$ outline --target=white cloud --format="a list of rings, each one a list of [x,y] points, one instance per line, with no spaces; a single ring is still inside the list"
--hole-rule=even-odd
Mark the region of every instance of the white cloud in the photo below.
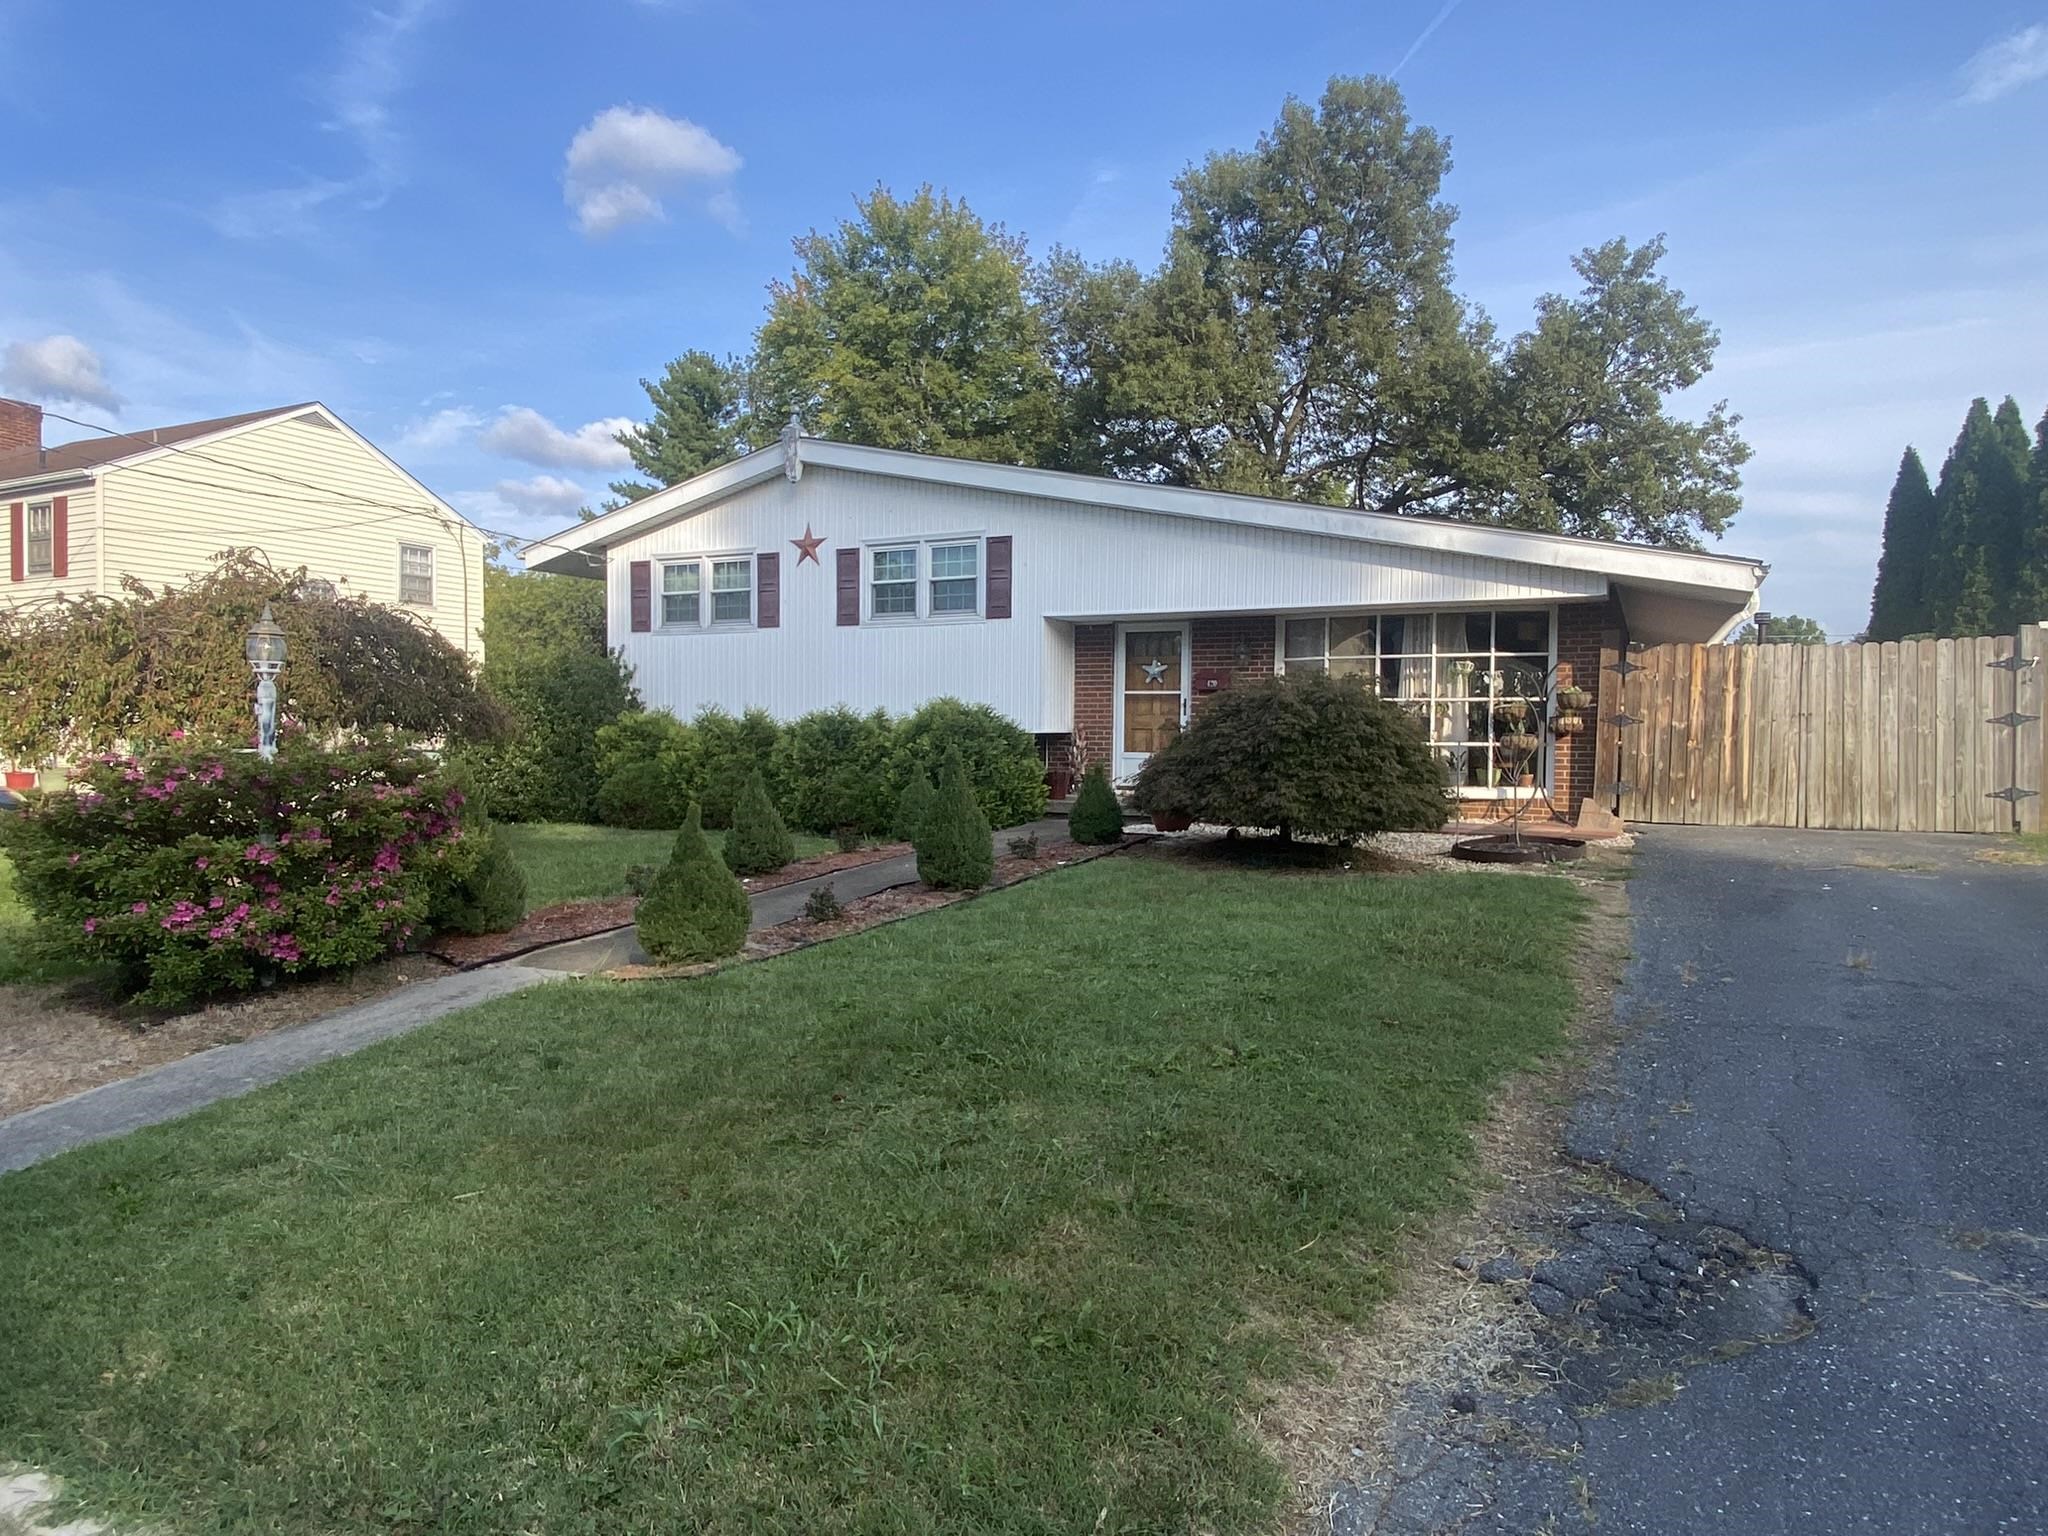
[[[567,517],[589,501],[589,494],[584,488],[559,477],[543,474],[524,480],[500,480],[491,492],[520,513],[529,516]]]
[[[465,407],[447,407],[416,419],[406,425],[398,439],[400,449],[415,452],[433,452],[447,449],[467,439],[483,422],[483,418],[476,412]]]
[[[122,401],[105,380],[101,359],[94,350],[76,336],[55,333],[38,339],[11,342],[0,356],[0,388],[36,400],[56,400],[97,406],[110,411],[119,411]]]
[[[567,152],[563,181],[565,202],[576,212],[578,226],[586,236],[601,237],[629,224],[666,217],[661,195],[695,182],[709,185],[705,211],[728,229],[736,229],[740,213],[727,182],[743,164],[740,155],[699,125],[646,108],[615,106],[602,111],[574,136]]]
[[[224,197],[214,212],[214,224],[223,234],[240,239],[311,236],[317,229],[317,215],[331,203],[344,200],[362,209],[378,208],[407,177],[404,141],[393,118],[392,102],[408,84],[412,37],[444,2],[440,0],[400,0],[389,9],[368,9],[361,24],[342,39],[339,63],[320,89],[330,114],[323,127],[348,139],[362,165],[353,175],[306,177],[294,185]]]
[[[1963,68],[1963,100],[1973,104],[1986,104],[2023,87],[2048,78],[2048,24],[2034,24],[1990,44],[1973,56]]]
[[[598,469],[622,468],[631,462],[629,452],[615,440],[618,433],[634,425],[628,417],[608,418],[589,422],[573,429],[564,429],[529,407],[506,407],[479,436],[478,445],[491,452],[544,467]]]

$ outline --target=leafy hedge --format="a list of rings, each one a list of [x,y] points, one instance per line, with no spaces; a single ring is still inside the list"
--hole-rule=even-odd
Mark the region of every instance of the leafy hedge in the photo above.
[[[403,948],[442,912],[461,905],[465,921],[487,921],[501,913],[510,895],[502,865],[484,866],[491,849],[474,802],[457,777],[418,752],[388,741],[358,741],[326,751],[300,737],[287,740],[271,763],[246,753],[180,749],[144,758],[103,753],[79,767],[69,790],[37,796],[0,833],[17,870],[20,895],[46,931],[88,960],[112,964],[145,1002],[175,1004],[288,975],[351,966]]]
[[[279,572],[248,551],[234,551],[189,585],[153,589],[128,578],[120,598],[87,597],[0,611],[0,693],[9,703],[0,714],[0,756],[19,762],[65,761],[119,748],[155,751],[186,731],[196,738],[244,743],[253,741],[253,684],[244,655],[246,632],[268,602],[287,637],[288,659],[278,681],[280,719],[322,734],[393,728],[456,740],[497,740],[513,729],[507,714],[479,684],[466,654],[408,611],[329,593],[301,569]]]

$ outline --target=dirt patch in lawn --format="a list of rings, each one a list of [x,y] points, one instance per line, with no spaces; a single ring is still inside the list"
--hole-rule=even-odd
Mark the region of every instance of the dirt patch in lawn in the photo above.
[[[0,1117],[18,1113],[198,1052],[275,1031],[449,972],[450,966],[431,955],[413,954],[376,962],[349,973],[287,984],[178,1015],[144,1014],[116,1002],[85,982],[0,986]]]

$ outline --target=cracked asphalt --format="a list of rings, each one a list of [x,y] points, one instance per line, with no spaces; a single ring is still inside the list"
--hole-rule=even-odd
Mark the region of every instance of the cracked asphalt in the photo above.
[[[1568,1150],[1652,1184],[1694,1220],[1720,1223],[1791,1257],[1814,1285],[1809,1336],[1690,1370],[1669,1400],[1585,1418],[1574,1465],[1600,1532],[2048,1532],[2048,971],[2048,869],[1982,862],[1988,839],[1660,826],[1643,838],[1630,891],[1634,952],[1617,1010],[1633,1031],[1618,1053],[1613,1090],[1583,1102],[1573,1117]],[[1501,1528],[1514,1528],[1512,1509],[1494,1507]]]

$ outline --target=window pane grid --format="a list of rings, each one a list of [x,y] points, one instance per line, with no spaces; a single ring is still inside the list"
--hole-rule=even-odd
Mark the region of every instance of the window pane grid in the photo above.
[[[53,571],[54,517],[53,505],[47,503],[29,507],[27,515],[25,566],[27,574],[48,574]]]
[[[713,561],[711,573],[712,599],[712,622],[717,623],[745,623],[751,620],[752,562],[748,559]]]
[[[431,547],[406,545],[400,545],[400,599],[402,603],[431,605],[433,601],[433,552]]]

